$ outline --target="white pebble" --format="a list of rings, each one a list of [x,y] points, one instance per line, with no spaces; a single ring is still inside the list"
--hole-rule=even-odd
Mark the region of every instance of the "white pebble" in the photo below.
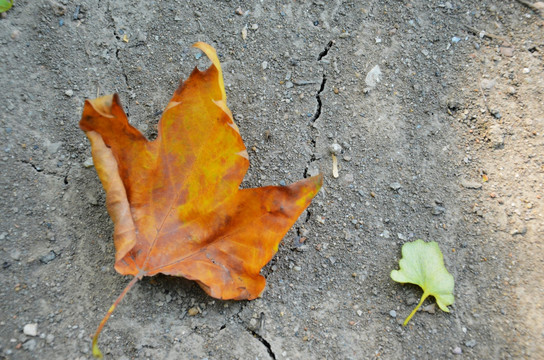
[[[87,158],[83,164],[83,165],[85,168],[89,168],[93,166],[94,165],[92,157],[88,157],[90,158]]]
[[[334,143],[330,145],[329,148],[330,153],[336,155],[340,154],[341,150],[342,152],[342,147],[338,144],[336,143]]]
[[[368,73],[365,79],[365,81],[366,85],[370,88],[372,88],[376,87],[379,82],[380,82],[382,73],[380,68],[379,65],[375,65]]]
[[[247,23],[242,30],[241,33],[243,41],[244,40],[246,40],[247,36],[248,29],[247,27]]]
[[[65,95],[69,97],[72,97],[74,93],[73,90],[70,89],[65,91]]]
[[[453,354],[457,355],[461,355],[462,353],[462,349],[459,347],[455,347],[452,351]]]
[[[23,329],[23,333],[26,335],[31,336],[37,336],[37,323],[33,323],[29,324],[26,324]]]

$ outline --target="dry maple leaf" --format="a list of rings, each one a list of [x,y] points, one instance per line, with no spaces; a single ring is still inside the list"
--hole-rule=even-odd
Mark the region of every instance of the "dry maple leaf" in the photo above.
[[[180,85],[162,115],[156,140],[150,142],[135,128],[130,125],[116,94],[86,101],[80,125],[91,142],[93,162],[106,192],[106,205],[114,224],[115,268],[118,273],[135,276],[109,310],[99,326],[93,340],[93,355],[102,357],[97,345],[98,335],[114,309],[131,287],[144,276],[152,276],[160,273],[195,280],[212,297],[223,299],[253,299],[260,296],[265,286],[265,278],[259,274],[262,267],[269,262],[278,249],[279,242],[321,188],[322,176],[311,177],[288,186],[272,186],[240,190],[239,186],[249,166],[248,155],[227,103],[220,64],[214,49],[205,43],[194,44],[212,60],[212,64],[204,73],[195,68],[188,79]]]

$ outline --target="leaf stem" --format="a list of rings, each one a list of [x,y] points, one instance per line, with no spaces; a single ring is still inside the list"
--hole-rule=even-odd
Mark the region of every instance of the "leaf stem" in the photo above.
[[[134,276],[133,278],[125,288],[110,308],[100,323],[93,337],[92,344],[92,349],[93,355],[97,358],[102,358],[103,356],[101,352],[98,347],[98,337],[104,326],[117,306],[121,301],[127,293],[141,277],[139,276]]]
[[[409,321],[421,306],[426,298],[430,295],[428,294],[430,293],[424,292],[419,303],[413,310],[410,314],[405,320],[403,324],[403,326],[406,326]]]

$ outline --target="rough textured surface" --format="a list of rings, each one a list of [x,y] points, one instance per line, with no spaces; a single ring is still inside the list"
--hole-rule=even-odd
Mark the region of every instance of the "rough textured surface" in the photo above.
[[[101,335],[101,347],[109,359],[179,358],[180,354],[189,359],[418,358],[536,358],[543,352],[544,279],[542,275],[544,143],[543,19],[530,8],[516,1],[305,1],[91,1],[20,1],[0,19],[2,101],[0,105],[0,262],[0,357],[11,359],[90,358],[90,337],[107,308],[130,279],[115,274],[111,223],[104,207],[105,197],[91,162],[89,144],[77,126],[85,99],[118,91],[132,123],[153,139],[158,120],[180,78],[188,76],[197,59],[202,70],[210,63],[189,47],[196,41],[205,41],[217,48],[224,71],[228,102],[248,148],[251,166],[243,184],[248,187],[291,182],[322,171],[325,175],[324,188],[285,238],[277,255],[263,271],[269,283],[261,299],[246,302],[212,300],[194,282],[163,276],[145,279],[127,295]],[[402,243],[418,238],[437,241],[457,285],[450,315],[426,306],[405,328],[400,324],[418,300],[419,288],[395,284],[388,275],[398,262]],[[331,145],[339,144],[338,178],[332,177]],[[364,80],[377,64],[380,69],[379,81],[371,88]],[[38,324],[36,338],[22,332],[27,324]]]

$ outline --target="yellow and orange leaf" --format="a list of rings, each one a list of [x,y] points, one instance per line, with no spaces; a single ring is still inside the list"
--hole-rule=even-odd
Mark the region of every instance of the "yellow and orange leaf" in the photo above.
[[[272,186],[249,189],[238,189],[249,165],[248,155],[231,113],[227,106],[221,67],[214,48],[204,43],[194,44],[212,60],[212,64],[204,73],[195,68],[187,80],[180,85],[164,111],[159,123],[158,136],[154,141],[149,141],[129,123],[116,94],[86,101],[80,125],[91,142],[93,159],[97,172],[106,192],[106,206],[114,223],[115,269],[121,274],[135,277],[114,304],[100,325],[93,341],[93,354],[102,356],[96,346],[97,337],[112,311],[132,285],[144,276],[152,276],[160,273],[195,280],[211,296],[222,299],[253,299],[260,296],[265,286],[265,279],[259,272],[278,250],[279,242],[321,188],[322,176],[311,177],[288,186]]]

